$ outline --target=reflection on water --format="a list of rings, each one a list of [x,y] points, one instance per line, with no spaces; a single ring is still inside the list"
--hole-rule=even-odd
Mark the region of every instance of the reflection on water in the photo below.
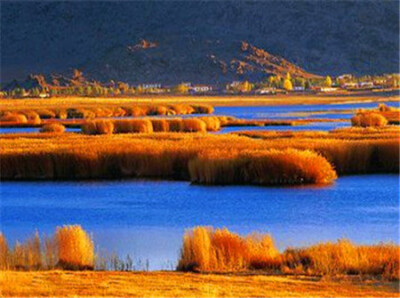
[[[149,260],[151,269],[171,269],[171,263],[177,260],[184,229],[198,225],[225,226],[234,231],[242,233],[248,233],[254,230],[272,233],[280,249],[290,245],[305,245],[319,241],[332,240],[342,237],[347,237],[359,243],[371,243],[381,241],[391,241],[398,242],[399,218],[399,175],[366,175],[339,178],[335,184],[327,187],[269,188],[246,186],[205,187],[201,186],[193,186],[186,182],[130,180],[116,181],[84,182],[1,182],[0,189],[1,228],[11,243],[18,239],[22,240],[33,233],[35,229],[47,234],[52,234],[56,226],[67,224],[79,224],[92,233],[97,246],[118,253],[122,258],[128,254],[134,255],[136,259]]]

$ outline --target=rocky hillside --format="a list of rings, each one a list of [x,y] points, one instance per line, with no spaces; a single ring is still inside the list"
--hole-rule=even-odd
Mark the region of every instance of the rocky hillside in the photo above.
[[[268,73],[282,73],[288,69],[308,76],[345,73],[366,74],[397,72],[399,67],[399,1],[262,1],[258,2],[230,1],[213,2],[205,1],[91,2],[14,2],[8,1],[1,4],[1,73],[3,82],[16,78],[23,79],[30,73],[69,73],[72,68],[82,69],[89,78],[105,81],[114,80],[132,83],[149,82],[175,83],[189,81],[201,83],[224,82],[236,79],[261,79]]]

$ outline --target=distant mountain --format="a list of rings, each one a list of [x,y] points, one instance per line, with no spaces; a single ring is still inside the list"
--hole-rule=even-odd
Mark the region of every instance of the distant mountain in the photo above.
[[[137,1],[99,2],[95,1],[75,2],[29,2],[5,1],[1,3],[1,68],[2,82],[25,78],[30,73],[69,73],[72,68],[79,68],[89,77],[95,80],[108,81],[112,79],[131,83],[156,82],[171,84],[187,81],[198,83],[223,82],[238,79],[259,80],[269,73],[281,74],[288,70],[307,76],[345,73],[368,74],[399,72],[399,1],[361,1]]]

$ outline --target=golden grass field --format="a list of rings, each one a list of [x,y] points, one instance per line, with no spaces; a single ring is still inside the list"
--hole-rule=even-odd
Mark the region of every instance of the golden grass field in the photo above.
[[[114,98],[90,97],[79,97],[75,96],[67,97],[56,97],[48,99],[2,99],[0,103],[0,110],[16,110],[50,108],[59,108],[81,107],[114,107],[129,104],[203,104],[218,106],[237,106],[260,105],[284,105],[317,104],[348,103],[367,102],[400,101],[400,97],[398,93],[393,91],[390,95],[371,92],[366,94],[328,95],[321,94],[313,95],[283,95],[263,96],[241,95],[211,96],[182,96],[160,95],[156,96],[146,95],[135,97],[118,97]]]
[[[91,297],[95,296],[120,297],[400,297],[398,282],[361,281],[357,278],[332,280],[312,277],[290,276],[273,276],[254,274],[202,274],[171,272],[101,272],[85,271],[81,272],[63,271],[34,271],[29,272],[3,271],[0,275],[0,296],[5,297]]]
[[[242,169],[234,166],[243,156],[247,152],[251,161],[269,150],[286,150],[291,149],[315,151],[315,155],[320,155],[332,165],[337,174],[399,173],[399,127],[386,127],[384,128],[351,128],[328,132],[246,132],[224,135],[217,135],[201,133],[160,133],[148,134],[144,133],[130,134],[102,135],[94,136],[72,133],[57,134],[53,133],[6,134],[0,139],[1,179],[19,180],[24,179],[78,179],[131,177],[154,178],[200,181],[205,179],[198,176],[200,172],[193,168],[189,169],[189,162],[201,155],[216,156],[222,161],[209,162],[211,174],[217,176],[220,171],[228,172],[231,163],[232,178],[249,174],[256,173],[256,168],[251,168],[252,173],[235,171]],[[283,162],[276,167],[282,169],[281,175],[291,172],[296,176],[299,172],[291,169],[300,169],[301,175],[307,175],[308,169],[305,163],[297,164],[298,154],[293,152],[293,158],[287,157],[287,173]],[[325,162],[313,164],[319,170],[327,169]],[[306,180],[307,176],[301,176]]]

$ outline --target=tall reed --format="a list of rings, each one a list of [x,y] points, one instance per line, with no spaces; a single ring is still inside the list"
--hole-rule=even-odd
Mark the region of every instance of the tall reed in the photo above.
[[[83,230],[81,226],[77,225],[73,226],[65,226],[61,228],[58,227],[56,231],[56,238],[58,242],[58,266],[64,269],[82,270],[83,269],[93,269],[94,265],[94,246],[92,240],[88,234]]]
[[[199,272],[211,271],[216,272],[243,271],[252,268],[257,268],[261,265],[268,267],[276,267],[279,256],[279,252],[275,247],[271,237],[268,235],[253,236],[245,238],[230,232],[226,229],[214,229],[200,226],[186,232],[183,238],[183,244],[177,270],[186,271],[201,271]],[[262,256],[259,260],[260,252]]]
[[[3,234],[0,231],[0,270],[3,270],[8,269],[9,265],[7,261],[8,259],[9,250],[8,246],[7,241]]]
[[[189,230],[184,234],[180,257],[177,270],[184,271],[215,272],[234,272],[250,270],[262,270],[272,273],[318,275],[357,275],[374,276],[391,280],[399,280],[400,246],[393,244],[357,245],[346,239],[339,240],[335,243],[328,242],[320,243],[305,248],[287,248],[282,254],[277,250],[270,235],[253,234],[244,238],[225,229],[216,229],[200,226]]]
[[[370,113],[360,113],[352,117],[351,120],[352,126],[371,127],[369,126],[379,127],[383,127],[387,125],[388,123],[387,119],[382,115],[378,113],[374,113],[372,112]]]
[[[314,152],[310,151],[301,151],[293,149],[279,150],[271,150],[261,151],[234,152],[230,151],[214,151],[207,153],[203,153],[189,162],[189,169],[191,181],[195,183],[208,184],[241,184],[274,185],[315,184],[328,184],[333,182],[337,178],[336,173],[330,164],[325,158]]]
[[[52,123],[50,124],[46,124],[41,127],[40,132],[45,133],[64,133],[65,131],[65,126],[61,124],[56,123]]]

